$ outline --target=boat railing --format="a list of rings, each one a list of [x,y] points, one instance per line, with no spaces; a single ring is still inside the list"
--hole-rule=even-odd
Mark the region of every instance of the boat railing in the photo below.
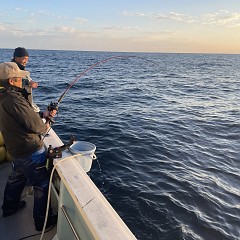
[[[131,240],[136,238],[110,204],[83,169],[74,157],[70,158],[71,154],[68,150],[63,152],[62,159],[69,158],[65,161],[61,161],[61,159],[54,160],[54,164],[57,164],[56,169],[59,179],[59,186],[57,191],[53,185],[53,194],[57,200],[58,210],[57,232],[53,240],[68,239],[84,239],[89,240],[93,239],[110,240]],[[61,140],[54,131],[51,129],[48,135],[43,139],[46,147],[50,145],[53,147],[61,146],[63,144]]]

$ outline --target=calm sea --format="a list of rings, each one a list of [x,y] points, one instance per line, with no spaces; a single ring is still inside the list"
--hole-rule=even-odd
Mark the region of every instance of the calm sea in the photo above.
[[[43,109],[52,101],[56,101],[72,81],[93,64],[104,59],[115,56],[126,56],[122,58],[115,58],[95,67],[82,76],[66,94],[59,106],[59,113],[53,128],[64,141],[68,141],[71,134],[77,135],[78,140],[89,141],[96,145],[98,161],[94,161],[92,169],[89,175],[135,235],[140,240],[175,240],[186,239],[227,240],[240,239],[240,92],[240,55],[129,53],[29,50],[30,60],[28,67],[32,78],[39,83],[39,88],[34,91],[35,102]],[[11,60],[13,49],[0,49],[1,62]]]

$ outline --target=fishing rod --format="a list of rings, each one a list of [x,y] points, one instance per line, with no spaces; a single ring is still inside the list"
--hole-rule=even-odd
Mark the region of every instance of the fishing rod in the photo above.
[[[52,102],[48,105],[47,110],[50,112],[54,110],[58,111],[58,107],[60,103],[66,94],[69,90],[82,76],[95,67],[101,64],[103,64],[114,59],[135,58],[141,59],[146,61],[146,59],[142,57],[134,55],[130,55],[122,56],[119,55],[110,57],[104,59],[93,64],[89,67],[80,73],[69,85],[63,93],[62,93],[57,102]],[[47,121],[50,125],[54,123],[53,117],[50,114],[50,116],[46,118],[46,123]],[[151,62],[155,64],[157,63],[152,60],[147,59],[147,62]],[[48,131],[45,135],[43,139],[47,136],[51,128],[51,126]]]
[[[133,55],[134,56],[115,56],[107,58],[95,63],[82,72],[80,74],[76,79],[72,81],[68,87],[59,98],[57,102],[58,106],[59,104],[62,100],[63,98],[71,87],[75,84],[75,82],[81,78],[82,76],[95,67],[99,65],[107,62],[114,59],[121,58],[129,58],[138,57]]]
[[[58,102],[51,102],[47,108],[49,112],[55,110],[59,111],[58,110],[58,107],[60,103],[66,94],[73,85],[84,75],[89,71],[95,67],[102,64],[114,59],[134,58],[141,58],[141,57],[133,55],[123,56],[119,56],[119,55],[117,56],[109,57],[100,61],[97,62],[93,64],[89,67],[80,73],[69,85],[66,89],[61,95],[57,101]],[[55,123],[54,122],[51,117],[47,120],[51,123]]]

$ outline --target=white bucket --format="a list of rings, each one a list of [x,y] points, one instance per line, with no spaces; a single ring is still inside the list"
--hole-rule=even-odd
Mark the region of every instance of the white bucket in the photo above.
[[[95,150],[96,150],[96,146],[93,144],[89,142],[81,141],[76,141],[75,143],[71,145],[69,149],[72,154],[77,154],[81,153],[82,155],[75,157],[75,158],[79,163],[85,172],[89,172],[91,168],[92,164],[92,160],[96,159]]]

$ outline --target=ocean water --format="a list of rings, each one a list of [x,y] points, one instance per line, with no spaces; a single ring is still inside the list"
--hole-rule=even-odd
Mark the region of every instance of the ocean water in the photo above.
[[[39,83],[39,88],[34,90],[34,101],[43,109],[52,101],[57,101],[69,84],[95,63],[111,57],[112,59],[96,66],[85,73],[68,91],[59,106],[59,114],[53,127],[63,141],[67,141],[72,133],[78,140],[89,141],[96,145],[98,161],[94,161],[92,169],[89,175],[114,208],[139,240],[179,240],[183,239],[212,240],[227,240],[240,239],[240,86],[240,55],[135,53],[29,50],[30,60],[27,68],[31,71],[31,77]],[[1,62],[11,60],[13,49],[0,49]]]

